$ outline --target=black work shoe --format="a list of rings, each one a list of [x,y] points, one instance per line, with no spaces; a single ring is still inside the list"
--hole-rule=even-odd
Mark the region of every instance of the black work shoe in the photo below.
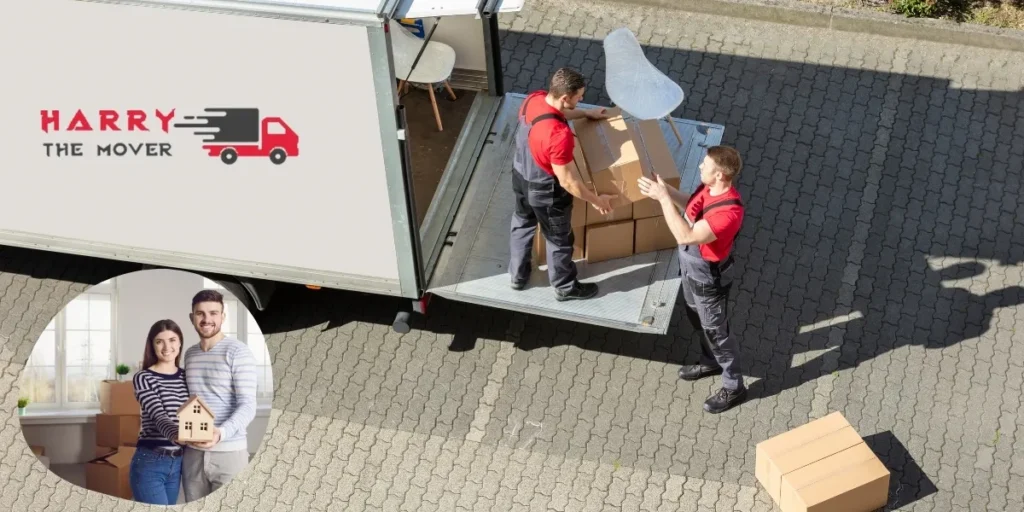
[[[695,365],[684,366],[679,369],[678,374],[680,379],[691,381],[695,381],[705,377],[719,374],[723,371],[721,367],[711,367],[700,364]]]
[[[572,289],[564,292],[560,290],[556,290],[556,300],[561,302],[563,301],[588,299],[597,295],[598,291],[598,285],[594,283],[585,283],[576,281]]]
[[[511,284],[510,285],[513,290],[519,291],[524,290],[528,282],[527,280],[520,281],[512,280]]]
[[[705,401],[704,406],[705,411],[713,414],[717,414],[725,411],[744,401],[747,395],[746,387],[735,390],[729,390],[723,387]]]

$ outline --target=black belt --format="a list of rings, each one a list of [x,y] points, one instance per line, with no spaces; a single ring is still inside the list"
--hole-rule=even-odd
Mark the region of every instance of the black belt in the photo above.
[[[184,449],[180,448],[160,447],[154,447],[145,447],[143,448],[154,452],[158,454],[173,457],[179,457],[183,455]]]

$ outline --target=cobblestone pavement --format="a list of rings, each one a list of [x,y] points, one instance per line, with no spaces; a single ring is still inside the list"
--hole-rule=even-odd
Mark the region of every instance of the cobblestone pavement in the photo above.
[[[745,350],[751,401],[720,416],[705,415],[699,407],[718,382],[682,383],[674,376],[678,364],[698,356],[691,329],[678,313],[668,337],[642,336],[436,300],[428,322],[404,337],[389,330],[397,301],[330,291],[286,290],[259,319],[275,357],[275,411],[261,451],[250,468],[226,489],[186,510],[283,510],[289,503],[317,510],[772,510],[770,502],[753,477],[755,443],[837,409],[843,412],[893,472],[890,509],[925,511],[1024,510],[1024,418],[1020,417],[1024,364],[1024,207],[1020,198],[1024,148],[1024,69],[1017,54],[614,5],[532,0],[522,14],[503,20],[508,87],[516,93],[539,87],[558,64],[577,65],[593,79],[586,102],[604,103],[600,37],[623,24],[638,33],[653,62],[682,84],[688,96],[677,115],[726,124],[725,143],[739,147],[747,162],[739,187],[748,202],[748,217],[736,249],[742,258],[731,323]],[[6,404],[15,402],[18,375],[38,334],[63,304],[90,284],[135,268],[127,265],[0,248],[0,387]],[[12,413],[2,428],[0,510],[129,510],[131,505],[69,485],[35,464]]]

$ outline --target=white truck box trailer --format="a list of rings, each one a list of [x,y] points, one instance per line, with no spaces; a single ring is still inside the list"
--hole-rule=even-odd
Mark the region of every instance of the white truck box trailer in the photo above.
[[[513,292],[508,285],[508,231],[513,202],[509,185],[516,113],[524,95],[504,92],[497,16],[522,9],[523,0],[17,0],[6,5],[0,32],[6,95],[0,100],[0,144],[6,157],[0,168],[4,199],[0,203],[0,244],[190,270],[233,279],[255,307],[263,308],[274,283],[293,283],[408,298],[420,314],[432,296],[638,332],[666,333],[680,282],[675,251],[667,250],[579,267],[581,278],[601,283],[601,295],[586,301],[558,303],[546,285]],[[475,97],[422,222],[416,218],[406,111],[399,101],[390,20],[427,17],[439,30],[427,30],[457,50],[461,72],[478,72],[482,89]],[[686,190],[699,180],[697,166],[708,148],[721,140],[723,126],[676,119],[682,142],[662,123]],[[408,311],[399,311],[394,326],[400,332],[408,329]],[[533,272],[536,283],[547,284],[545,272]]]

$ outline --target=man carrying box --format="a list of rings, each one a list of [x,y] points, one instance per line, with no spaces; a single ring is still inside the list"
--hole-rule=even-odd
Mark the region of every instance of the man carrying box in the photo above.
[[[742,166],[740,155],[732,147],[716,146],[709,149],[700,167],[701,184],[689,198],[666,184],[659,175],[654,180],[644,177],[638,179],[641,192],[660,203],[668,226],[677,242],[687,316],[695,329],[702,332],[701,340],[702,356],[699,364],[680,368],[679,377],[685,380],[694,380],[722,372],[723,387],[705,401],[704,410],[711,413],[721,413],[746,399],[746,390],[742,381],[739,348],[736,338],[730,335],[728,321],[728,301],[732,282],[730,271],[733,265],[732,250],[735,238],[742,225],[744,210],[740,194],[732,185]],[[678,210],[677,205],[685,208],[685,220]]]
[[[574,161],[574,136],[567,121],[585,117],[596,120],[605,118],[604,109],[575,110],[586,90],[582,74],[567,68],[560,68],[551,78],[549,90],[534,92],[526,98],[520,111],[512,174],[516,205],[511,224],[510,250],[511,260],[509,267],[512,289],[524,290],[531,271],[531,252],[538,223],[547,242],[547,259],[549,280],[556,293],[556,301],[593,298],[599,290],[596,284],[579,282],[573,257],[574,243],[571,222],[574,196],[590,203],[603,214],[611,210],[610,200],[615,196],[597,195],[586,187],[578,177]]]

